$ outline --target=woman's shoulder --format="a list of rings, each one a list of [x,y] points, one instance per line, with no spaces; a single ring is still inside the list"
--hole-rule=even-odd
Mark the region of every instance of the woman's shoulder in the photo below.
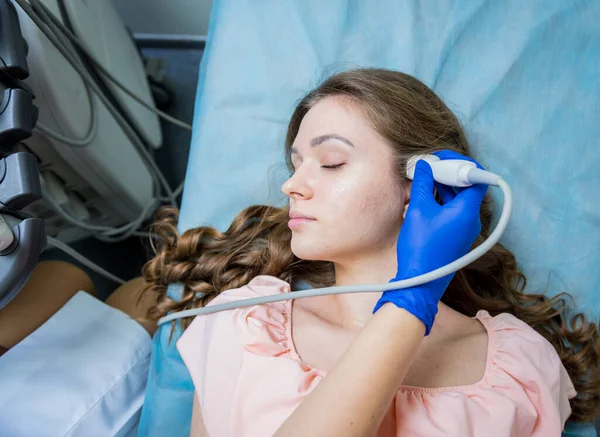
[[[472,385],[434,389],[408,389],[398,400],[407,404],[396,408],[414,406],[410,413],[412,420],[418,420],[419,413],[423,411],[423,421],[429,420],[432,414],[440,418],[448,418],[443,422],[447,425],[446,435],[497,435],[542,436],[559,435],[571,413],[570,399],[577,395],[572,382],[557,352],[550,342],[525,322],[512,314],[504,313],[493,315],[481,309],[474,318],[480,321],[487,332],[488,340],[487,357],[484,376],[480,381]],[[456,411],[463,413],[467,420],[456,420]]]
[[[248,333],[256,330],[261,331],[264,325],[283,325],[288,311],[289,299],[283,299],[272,302],[255,301],[254,299],[271,296],[284,295],[292,291],[289,283],[276,277],[267,275],[261,275],[255,277],[246,284],[242,286],[225,290],[211,300],[206,306],[208,308],[224,304],[240,302],[238,307],[214,311],[210,313],[196,316],[190,325],[185,331],[178,342],[182,349],[188,344],[197,344],[200,337],[208,338],[211,342],[217,339],[226,340],[234,338],[238,339],[247,337]],[[254,301],[244,302],[251,299]]]
[[[211,301],[210,305],[216,300],[222,299],[235,298],[242,296],[247,297],[254,297],[288,293],[291,291],[291,287],[289,283],[277,277],[268,275],[259,275],[250,280],[248,283],[238,288],[234,288],[223,291],[217,297]]]
[[[209,373],[218,379],[237,372],[244,352],[254,343],[266,336],[272,338],[277,332],[280,338],[284,335],[286,300],[264,304],[243,305],[237,308],[196,316],[192,322],[177,341],[177,348],[198,388],[203,374]],[[224,291],[208,303],[206,307],[232,302],[266,296],[290,293],[290,284],[276,277],[263,275],[255,277],[245,285]]]
[[[531,351],[533,349],[547,351],[555,359],[552,361],[560,360],[553,345],[542,335],[531,326],[513,314],[505,312],[495,315],[491,315],[487,310],[479,310],[476,315],[475,318],[481,322],[486,329],[494,346],[503,349],[520,349],[524,347]]]
[[[223,291],[206,305],[207,308],[228,303],[241,302],[239,307],[196,316],[179,341],[181,346],[191,342],[197,344],[198,337],[203,337],[213,341],[229,341],[233,339],[246,339],[256,332],[262,332],[265,325],[274,326],[283,326],[287,318],[289,300],[284,296],[292,291],[289,283],[276,277],[267,275],[261,275],[255,277],[245,285]],[[282,295],[283,299],[268,302],[254,301],[255,298]],[[251,302],[244,302],[252,298]]]
[[[555,348],[550,341],[523,320],[510,313],[501,313],[493,316],[488,311],[479,310],[475,318],[479,320],[487,330],[490,353],[510,356],[515,363],[520,363],[521,367],[525,369],[527,363],[534,366],[538,369],[548,367],[557,369],[563,365]]]
[[[488,384],[496,389],[505,390],[511,397],[522,401],[526,400],[537,408],[550,406],[564,418],[570,414],[569,400],[577,395],[574,386],[566,369],[563,364],[559,355],[552,343],[527,323],[512,314],[502,313],[492,316],[486,311],[482,310],[477,313],[476,317],[486,328],[488,332],[488,368],[486,375]]]
[[[290,293],[292,288],[289,283],[274,276],[266,275],[260,275],[255,277],[246,284],[237,288],[228,289],[222,292],[210,301],[206,306],[209,307],[211,306],[243,300]],[[279,301],[271,302],[266,304],[267,307],[283,311],[286,309],[285,299]],[[231,314],[231,312],[226,311],[214,314],[224,315]]]

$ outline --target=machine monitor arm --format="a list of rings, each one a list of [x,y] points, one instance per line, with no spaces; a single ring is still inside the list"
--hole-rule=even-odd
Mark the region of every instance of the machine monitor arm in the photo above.
[[[27,45],[22,36],[16,11],[10,0],[0,0],[0,310],[20,291],[27,280],[46,245],[45,224],[43,220],[26,216],[19,211],[35,201],[41,199],[41,189],[37,160],[33,155],[26,153],[7,154],[15,144],[31,136],[38,116],[38,109],[33,103],[34,97],[30,89],[23,81],[29,75],[26,57]]]

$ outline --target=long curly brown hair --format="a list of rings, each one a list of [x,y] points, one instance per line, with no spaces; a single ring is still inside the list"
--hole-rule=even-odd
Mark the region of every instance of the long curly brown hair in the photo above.
[[[178,211],[170,207],[160,211],[153,226],[155,257],[144,266],[143,274],[149,290],[161,296],[148,315],[154,321],[170,312],[200,307],[225,290],[241,287],[258,275],[272,275],[292,284],[301,279],[316,287],[333,285],[335,278],[331,262],[300,260],[290,249],[291,233],[287,225],[288,209],[257,204],[241,211],[225,233],[207,226],[191,229],[180,235],[177,230]],[[445,304],[465,315],[473,317],[479,309],[487,310],[492,316],[505,312],[512,314],[532,327],[554,346],[573,382],[578,394],[571,402],[572,412],[571,421],[593,421],[600,409],[599,329],[581,313],[573,314],[569,307],[570,295],[563,293],[551,298],[541,294],[525,294],[526,279],[519,269],[514,255],[499,243],[494,248],[476,261],[456,273],[442,299]],[[397,177],[408,183],[405,171],[408,157],[417,154],[426,154],[445,149],[450,149],[472,157],[465,133],[455,115],[434,92],[417,79],[403,73],[381,69],[357,69],[333,75],[301,100],[292,115],[285,142],[285,156],[291,172],[290,150],[305,115],[320,100],[329,97],[340,97],[362,109],[375,130],[387,140],[394,152]],[[490,200],[486,197],[481,209],[482,232],[475,245],[480,244],[489,234],[491,221]],[[168,284],[178,282],[184,285],[182,300],[173,302],[166,294]],[[191,322],[188,318],[181,321],[184,330]]]

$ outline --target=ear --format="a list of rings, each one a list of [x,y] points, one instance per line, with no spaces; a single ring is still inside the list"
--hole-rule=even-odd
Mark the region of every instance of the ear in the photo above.
[[[408,200],[407,201],[404,206],[402,215],[403,219],[405,219],[408,208],[410,204]]]
[[[402,214],[403,221],[406,217],[406,213],[410,204],[412,185],[412,181],[404,187],[404,191],[405,199]]]

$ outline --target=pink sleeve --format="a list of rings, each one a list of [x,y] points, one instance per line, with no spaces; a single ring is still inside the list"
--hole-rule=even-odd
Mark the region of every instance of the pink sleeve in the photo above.
[[[571,380],[554,347],[543,337],[527,324],[509,314],[502,314],[489,320],[494,347],[492,354],[493,366],[488,376],[490,384],[500,393],[514,401],[517,411],[513,425],[513,435],[536,437],[559,436],[563,430],[565,424],[571,413],[569,400],[577,395]]]
[[[177,341],[177,348],[191,376],[202,411],[204,424],[210,435],[219,436],[233,435],[236,424],[232,417],[232,407],[236,405],[236,393],[239,389],[238,381],[250,333],[247,326],[250,321],[246,320],[253,308],[239,308],[239,309],[198,316],[194,320]],[[258,276],[241,288],[228,290],[222,293],[211,301],[208,306],[255,297],[290,292],[289,284],[277,278],[269,276]],[[273,303],[274,307],[281,303]]]

